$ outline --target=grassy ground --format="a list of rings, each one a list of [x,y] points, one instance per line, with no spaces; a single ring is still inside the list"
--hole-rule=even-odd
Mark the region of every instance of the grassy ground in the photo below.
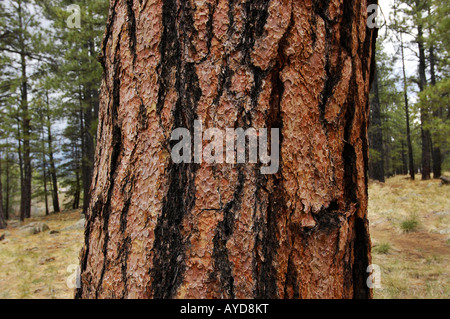
[[[78,264],[78,257],[83,241],[83,230],[61,230],[67,227],[71,226],[81,218],[80,210],[47,216],[33,218],[26,222],[42,221],[48,225],[50,229],[60,231],[56,234],[52,234],[48,231],[34,235],[22,235],[17,227],[8,227],[6,239],[0,242],[0,298],[73,298],[73,290],[68,288],[66,281],[73,273],[67,271],[69,265]],[[0,231],[0,235],[5,231]]]
[[[387,180],[385,184],[372,182],[369,186],[369,216],[373,249],[372,262],[380,267],[381,275],[381,289],[374,289],[374,298],[450,298],[450,186],[439,186],[439,181],[410,181],[404,176],[398,176]]]
[[[439,186],[439,181],[409,181],[403,175],[388,179],[385,184],[371,182],[369,186],[369,214],[373,247],[372,262],[380,267],[381,275],[381,289],[374,289],[374,298],[450,298],[450,186]],[[37,217],[26,222],[43,221],[53,230],[59,230],[59,234],[52,234],[48,231],[35,235],[22,235],[16,227],[8,226],[6,239],[0,242],[0,298],[73,298],[73,290],[67,287],[67,279],[74,273],[68,271],[68,266],[78,264],[78,257],[83,239],[83,230],[61,230],[76,223],[81,218],[80,211],[72,211],[45,217]],[[6,231],[0,231],[0,235]]]

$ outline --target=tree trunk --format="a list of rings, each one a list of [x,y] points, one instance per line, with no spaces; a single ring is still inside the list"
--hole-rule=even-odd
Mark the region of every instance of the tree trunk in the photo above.
[[[90,200],[90,190],[92,179],[93,164],[95,155],[94,142],[93,137],[91,133],[92,121],[92,110],[90,104],[87,110],[83,111],[84,126],[83,137],[83,144],[84,148],[83,150],[82,169],[83,191],[83,214],[85,214],[88,208]]]
[[[17,150],[19,162],[20,180],[20,189],[22,190],[24,186],[23,187],[24,181],[24,171],[23,166],[22,147],[22,143],[20,125],[20,120],[18,117],[17,128],[17,136],[18,146]],[[23,213],[24,212],[24,208],[23,207],[24,203],[21,199],[20,204],[20,221],[24,221],[26,217]]]
[[[1,163],[2,159],[0,155],[0,229],[4,229],[7,226],[6,219],[4,211],[3,202],[3,194],[2,177],[2,165],[1,167],[2,161]]]
[[[48,150],[50,170],[50,175],[52,186],[52,201],[54,213],[59,213],[60,211],[59,198],[58,189],[57,176],[54,157],[53,144],[53,139],[51,125],[50,109],[49,102],[48,91],[46,91],[47,118],[47,136]]]
[[[92,174],[94,158],[95,154],[93,138],[90,131],[92,123],[92,113],[90,97],[87,97],[91,94],[80,87],[80,121],[81,143],[81,152],[82,156],[81,165],[81,176],[83,187],[83,214],[86,214],[90,201],[90,189],[92,181]]]
[[[60,208],[59,202],[58,187],[56,170],[54,157],[53,154],[52,141],[51,128],[51,124],[49,124],[48,127],[48,138],[49,156],[50,174],[52,185],[52,202],[54,210],[55,213],[59,213],[61,211]]]
[[[434,145],[432,148],[433,175],[433,179],[439,179],[442,173],[442,162],[443,162],[441,150],[439,143],[433,135]],[[430,70],[430,75],[431,85],[434,86],[436,85],[436,59],[434,51],[434,47],[435,46],[431,45],[429,50]],[[437,118],[443,118],[443,106],[433,106],[433,116]],[[432,31],[430,28],[430,32]]]
[[[370,177],[381,182],[385,182],[384,157],[383,142],[383,138],[381,122],[381,114],[379,92],[378,79],[378,75],[375,66],[375,71],[374,80],[372,86],[372,91],[373,97],[370,104],[371,110],[370,115],[371,113],[370,121],[371,119],[371,134],[369,134],[369,141],[372,148],[378,153],[375,159],[372,159],[369,171]]]
[[[80,179],[78,169],[75,174],[76,176],[76,189],[74,195],[74,201],[72,207],[74,209],[78,209],[80,204],[80,198],[81,190]]]
[[[408,171],[407,157],[405,153],[405,148],[404,141],[402,141],[401,144],[401,148],[402,166],[402,170],[401,174],[406,175],[407,175]]]
[[[6,154],[6,158],[5,165],[6,163],[5,172],[5,183],[6,181],[5,190],[6,191],[5,198],[5,206],[4,211],[5,219],[9,221],[10,203],[10,155],[8,150],[7,148]]]
[[[405,108],[406,128],[407,145],[408,151],[408,155],[409,171],[411,180],[415,180],[415,173],[413,153],[411,135],[410,122],[409,109],[408,94],[408,90],[406,74],[405,60],[404,51],[404,45],[402,37],[402,33],[400,33],[400,39],[402,64],[403,82],[404,104]]]
[[[31,217],[31,203],[32,181],[31,150],[30,145],[31,123],[28,107],[28,89],[27,66],[26,57],[27,55],[24,36],[21,32],[19,36],[20,41],[21,75],[21,105],[23,142],[22,140],[23,154],[23,178],[21,190],[21,220]],[[20,30],[23,30],[21,2],[19,2],[18,13],[20,26]]]
[[[101,58],[104,70],[100,99],[98,139],[84,247],[81,254],[81,287],[75,295],[79,298],[369,298],[372,294],[366,283],[368,266],[371,262],[367,214],[367,193],[369,88],[372,75],[376,30],[366,28],[367,1],[245,1],[211,0],[199,2],[169,0],[148,2],[112,0]],[[204,128],[280,128],[280,168],[276,174],[264,175],[260,172],[262,164],[175,164],[170,155],[172,149],[171,132],[176,128],[186,128],[193,133],[195,120],[201,120]]]
[[[47,182],[47,164],[45,158],[45,152],[43,152],[43,163],[42,161],[43,177],[44,195],[45,209],[45,213],[48,217],[49,213],[48,197]],[[43,145],[42,145],[44,148],[44,143],[42,142]]]
[[[421,129],[422,153],[422,180],[427,180],[431,178],[431,135],[428,127],[429,125],[429,110],[425,106],[420,109]],[[425,53],[423,35],[423,28],[420,23],[418,26],[418,35],[417,40],[419,52],[419,88],[420,92],[424,91],[427,83],[426,76],[426,70]]]

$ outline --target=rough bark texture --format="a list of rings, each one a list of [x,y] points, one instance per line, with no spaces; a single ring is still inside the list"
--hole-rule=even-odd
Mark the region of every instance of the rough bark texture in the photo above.
[[[112,0],[101,59],[104,69],[99,116],[98,141],[90,204],[87,216],[85,244],[81,254],[82,285],[75,296],[81,298],[367,298],[372,296],[366,284],[366,268],[370,262],[370,244],[367,215],[367,183],[368,147],[367,143],[368,99],[376,32],[366,28],[368,2],[359,0],[303,1],[247,1],[225,0],[188,1],[167,0],[163,1]],[[179,127],[193,128],[195,119],[203,120],[203,127],[281,128],[281,167],[276,175],[261,175],[259,164],[240,165],[174,164],[170,156],[172,130]]]

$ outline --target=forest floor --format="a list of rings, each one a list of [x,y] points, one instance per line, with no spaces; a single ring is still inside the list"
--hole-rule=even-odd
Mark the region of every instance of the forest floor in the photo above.
[[[379,266],[381,282],[381,288],[374,289],[374,298],[450,298],[450,186],[439,186],[439,181],[410,181],[404,175],[388,179],[385,183],[369,182],[369,214],[372,243],[372,263]],[[73,289],[69,288],[67,283],[73,282],[75,270],[78,264],[79,252],[83,242],[83,229],[69,229],[82,218],[80,210],[45,216],[38,216],[26,221],[26,225],[32,222],[44,222],[51,229],[34,235],[22,234],[19,222],[12,222],[6,230],[0,230],[0,239],[4,233],[6,237],[0,241],[0,299],[11,298],[73,298]]]
[[[370,231],[372,242],[372,263],[380,267],[381,283],[381,289],[374,289],[374,298],[403,298],[450,298],[450,185],[440,186],[439,180],[419,181],[412,181],[405,176],[397,176],[389,179],[384,183],[370,182],[369,187],[369,209]]]

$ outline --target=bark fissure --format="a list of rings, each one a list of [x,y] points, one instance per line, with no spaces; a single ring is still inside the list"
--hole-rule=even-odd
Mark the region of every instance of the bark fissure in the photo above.
[[[207,0],[203,2],[168,0],[143,3],[130,0],[112,2],[101,57],[104,69],[95,177],[81,262],[82,284],[77,297],[228,298],[290,298],[371,297],[364,281],[370,257],[367,217],[367,179],[363,171],[367,168],[367,101],[374,31],[367,29],[362,17],[364,4],[360,0],[323,2],[315,0],[278,2],[274,0]],[[203,132],[209,128],[267,128],[270,141],[272,127],[280,130],[279,171],[272,175],[261,175],[263,164],[195,163],[195,142],[191,144],[191,163],[174,164],[170,158],[171,151],[179,141],[171,141],[170,132],[176,128],[186,128],[194,136],[194,122],[202,121]]]
[[[185,249],[186,239],[181,236],[183,217],[191,211],[195,203],[195,177],[197,164],[171,164],[169,171],[169,184],[168,195],[163,205],[161,216],[158,219],[155,229],[155,241],[152,249],[154,254],[153,267],[150,271],[153,278],[152,289],[154,298],[173,298],[182,282],[182,277],[185,270]],[[178,97],[173,112],[175,127],[183,127],[188,129],[193,133],[197,105],[202,93],[198,85],[198,77],[196,73],[195,64],[191,62],[182,62],[180,49],[181,43],[177,33],[177,19],[175,15],[176,1],[165,1],[163,5],[163,22],[164,29],[161,44],[161,61],[162,69],[158,103],[157,108],[159,112],[162,110],[168,84],[165,77],[169,75],[171,67],[176,67],[176,81],[175,86]],[[185,44],[190,42],[193,31],[191,9],[186,3],[182,2],[179,10],[181,18],[178,22],[183,30],[188,34],[188,38],[183,40]],[[171,55],[166,55],[168,50]]]

